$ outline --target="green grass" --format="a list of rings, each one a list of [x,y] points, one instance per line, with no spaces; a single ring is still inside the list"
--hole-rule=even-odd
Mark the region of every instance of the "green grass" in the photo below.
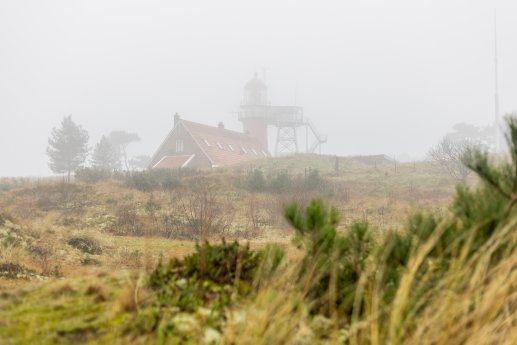
[[[6,298],[0,310],[0,338],[3,344],[65,344],[89,341],[95,339],[96,343],[111,344],[117,334],[113,331],[120,328],[126,316],[124,313],[117,313],[114,308],[114,302],[126,282],[120,275],[114,277],[71,279],[56,281],[31,288],[27,287],[22,290],[16,291]],[[97,284],[105,289],[105,296],[100,297],[95,294],[88,294],[86,289],[93,284]]]

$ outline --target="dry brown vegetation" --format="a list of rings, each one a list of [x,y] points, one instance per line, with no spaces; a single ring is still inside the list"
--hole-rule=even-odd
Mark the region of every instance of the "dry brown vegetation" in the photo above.
[[[20,264],[46,277],[81,274],[99,267],[120,269],[142,267],[146,258],[154,263],[160,257],[182,256],[190,251],[194,241],[206,238],[214,240],[224,237],[251,240],[252,244],[260,247],[263,242],[279,242],[287,244],[291,233],[281,214],[283,204],[294,200],[303,205],[316,196],[323,196],[341,211],[343,229],[356,220],[364,220],[381,230],[397,226],[412,209],[423,208],[443,212],[453,190],[453,184],[442,171],[427,163],[399,164],[396,170],[391,164],[368,165],[352,160],[342,160],[339,173],[334,170],[334,157],[299,156],[290,158],[276,159],[234,169],[223,169],[210,172],[194,172],[178,179],[177,183],[157,187],[143,191],[119,179],[87,183],[64,184],[60,181],[45,180],[16,182],[11,185],[4,181],[4,191],[0,192],[0,208],[3,219],[0,236],[3,244],[0,261]],[[261,171],[264,181],[260,190],[252,189],[254,171]]]

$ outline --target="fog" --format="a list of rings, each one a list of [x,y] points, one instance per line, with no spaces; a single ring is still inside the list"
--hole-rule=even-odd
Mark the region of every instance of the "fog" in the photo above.
[[[172,115],[177,111],[184,119],[214,125],[223,120],[227,128],[241,129],[237,114],[244,84],[255,74],[265,75],[271,104],[303,106],[304,112],[328,138],[321,153],[342,155],[381,154],[418,159],[457,122],[468,122],[482,127],[494,122],[494,71],[493,8],[498,7],[499,66],[501,114],[517,110],[517,20],[517,7],[510,1],[350,1],[183,1],[39,1],[1,0],[0,5],[0,176],[50,175],[45,151],[50,130],[69,114],[90,133],[90,147],[103,135],[115,130],[137,132],[143,140],[129,147],[130,155],[152,155],[173,125]]]

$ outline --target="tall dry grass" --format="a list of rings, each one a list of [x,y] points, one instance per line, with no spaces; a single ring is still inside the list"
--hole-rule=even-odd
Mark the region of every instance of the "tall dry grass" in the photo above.
[[[467,344],[517,344],[517,218],[513,218],[498,229],[496,234],[472,255],[468,255],[473,241],[470,235],[449,261],[446,270],[437,274],[444,266],[441,257],[429,262],[429,254],[435,247],[446,225],[442,223],[426,242],[414,247],[408,263],[400,279],[393,302],[387,305],[382,302],[384,286],[381,282],[385,266],[382,255],[372,256],[359,281],[352,316],[348,321],[334,312],[327,318],[310,313],[311,302],[306,298],[306,292],[298,286],[299,280],[309,287],[320,276],[311,269],[301,280],[297,275],[301,259],[292,259],[289,266],[279,270],[268,283],[263,284],[255,296],[232,311],[223,331],[223,344],[369,344],[373,345],[394,344],[454,345]],[[328,293],[331,304],[335,285],[330,285]]]

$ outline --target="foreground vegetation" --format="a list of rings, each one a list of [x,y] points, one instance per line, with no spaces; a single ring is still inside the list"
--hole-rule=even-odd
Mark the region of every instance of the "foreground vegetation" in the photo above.
[[[471,152],[466,163],[481,178],[478,186],[461,185],[453,196],[444,177],[416,165],[399,167],[397,172],[392,166],[368,167],[350,161],[346,171],[325,170],[325,165],[288,173],[289,189],[283,192],[272,186],[282,173],[263,165],[206,175],[174,176],[174,183],[167,187],[157,182],[145,188],[135,187],[134,179],[73,185],[64,187],[30,186],[8,190],[2,199],[3,252],[2,263],[17,264],[16,278],[2,279],[0,314],[0,337],[10,343],[73,343],[268,344],[509,344],[517,337],[517,240],[515,208],[517,197],[517,124],[511,122],[510,135],[511,156],[508,162],[493,163],[485,153]],[[381,221],[370,212],[350,210],[350,204],[363,204],[365,209],[383,207],[398,215]],[[116,258],[124,243],[138,243],[142,246]],[[51,238],[55,250],[45,259],[45,237]],[[283,210],[284,221],[268,214],[273,205]],[[323,193],[327,202],[313,197]],[[222,236],[241,242],[217,240]],[[215,180],[220,189],[208,183]],[[47,229],[38,233],[38,225]],[[251,238],[250,245],[241,244]]]

